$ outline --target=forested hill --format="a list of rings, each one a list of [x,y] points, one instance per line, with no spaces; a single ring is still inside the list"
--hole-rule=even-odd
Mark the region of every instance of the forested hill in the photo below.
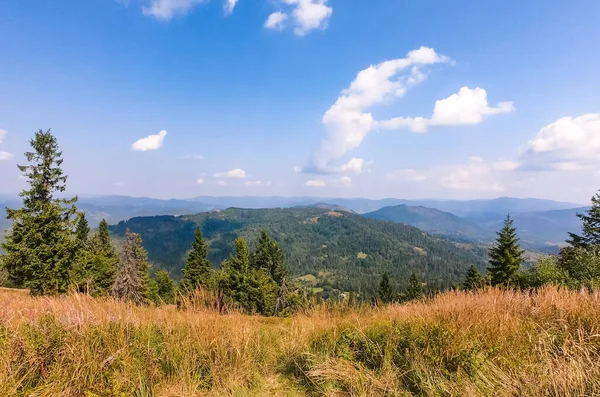
[[[470,263],[483,268],[485,250],[467,246],[461,247],[440,237],[431,236],[414,227],[371,219],[350,213],[313,208],[265,209],[232,209],[177,217],[171,216],[138,217],[111,227],[111,232],[122,237],[127,229],[141,234],[150,259],[154,263],[169,270],[174,277],[179,277],[185,256],[192,243],[194,230],[199,224],[210,244],[210,258],[215,267],[230,254],[233,240],[239,236],[245,237],[252,248],[261,231],[265,230],[280,243],[286,255],[291,276],[303,276],[321,287],[332,287],[345,291],[374,290],[383,272],[388,272],[399,286],[403,287],[412,271],[432,286],[446,287],[463,278]]]

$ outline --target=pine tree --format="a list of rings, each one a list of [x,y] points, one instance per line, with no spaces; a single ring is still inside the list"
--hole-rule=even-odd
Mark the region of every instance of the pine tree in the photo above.
[[[131,232],[127,230],[121,258],[117,271],[115,281],[112,287],[112,294],[114,298],[131,301],[138,304],[148,304],[150,295],[149,284],[149,264],[147,260],[147,253],[141,244],[142,240],[139,234]]]
[[[512,225],[513,221],[508,214],[502,229],[497,234],[496,244],[489,251],[490,257],[488,271],[492,285],[508,285],[515,274],[516,274],[524,260],[523,255],[524,251],[520,249],[519,240],[516,236],[516,230]]]
[[[277,285],[282,285],[287,273],[287,268],[283,251],[277,242],[271,239],[268,235],[266,231],[262,231],[257,248],[253,257],[252,264],[255,269],[263,269],[269,273]]]
[[[78,219],[76,227],[75,234],[77,241],[80,247],[85,247],[87,244],[90,231],[89,225],[84,213],[80,213]]]
[[[102,219],[100,223],[99,222],[98,232],[95,238],[97,238],[97,244],[99,248],[109,256],[116,256],[116,252],[110,241],[110,236],[108,226],[108,224],[105,219]]]
[[[570,239],[566,241],[574,247],[585,247],[591,245],[600,245],[600,192],[594,195],[591,200],[592,204],[591,208],[583,213],[578,213],[577,216],[582,222],[582,236],[575,233],[569,233]]]
[[[230,258],[224,261],[221,266],[221,276],[219,282],[219,287],[228,298],[239,305],[247,311],[252,313],[257,311],[259,306],[257,303],[260,299],[261,294],[256,277],[256,273],[250,263],[250,257],[246,242],[241,236],[234,241],[235,249],[235,253],[230,256]]]
[[[463,289],[468,290],[475,290],[483,286],[484,281],[482,277],[474,265],[471,265],[467,272],[466,277],[463,283]]]
[[[423,288],[417,277],[416,273],[412,273],[409,279],[409,282],[408,287],[406,293],[406,299],[409,300],[415,300],[421,298],[423,295]]]
[[[393,299],[393,291],[391,286],[390,283],[389,277],[387,273],[384,273],[380,282],[378,292],[378,298],[384,303],[390,303]]]
[[[39,130],[30,142],[33,151],[24,153],[29,165],[17,166],[27,180],[30,188],[19,193],[23,200],[23,207],[19,209],[6,209],[7,219],[12,221],[12,227],[1,247],[7,252],[2,259],[2,266],[6,269],[11,285],[23,288],[29,288],[32,295],[57,294],[68,292],[72,262],[77,250],[73,237],[74,222],[73,218],[77,211],[75,204],[77,197],[70,199],[55,198],[55,193],[63,193],[66,189],[67,176],[63,172],[61,167],[63,160],[56,138],[48,131]]]
[[[183,269],[183,278],[180,286],[183,292],[190,292],[196,290],[198,287],[211,288],[213,279],[213,269],[211,264],[208,259],[208,251],[207,244],[204,239],[200,228],[197,228],[195,232],[195,239]]]

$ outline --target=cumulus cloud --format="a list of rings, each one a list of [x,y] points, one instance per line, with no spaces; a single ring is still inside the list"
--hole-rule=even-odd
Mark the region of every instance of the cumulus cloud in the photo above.
[[[520,165],[521,164],[517,161],[508,160],[504,161],[499,161],[495,162],[492,164],[492,168],[497,171],[513,171],[517,169]]]
[[[246,180],[245,185],[250,186],[269,186],[271,185],[271,181],[264,182],[260,180],[257,180],[253,181],[247,181]]]
[[[408,53],[404,58],[395,59],[372,65],[358,73],[354,80],[325,114],[322,121],[326,129],[326,136],[314,157],[310,169],[326,171],[330,171],[333,162],[360,145],[365,137],[379,125],[373,117],[369,110],[373,106],[390,102],[394,99],[404,95],[408,87],[417,84],[426,78],[422,68],[427,65],[449,62],[450,58],[439,54],[432,48],[422,47]]]
[[[161,21],[169,21],[174,17],[178,15],[186,15],[193,7],[206,1],[207,0],[151,0],[148,5],[142,7],[142,12],[146,15],[150,15]],[[235,7],[235,0],[234,5]]]
[[[416,169],[398,169],[400,170],[395,170],[387,173],[386,176],[387,179],[393,181],[406,181],[415,182],[427,180],[427,176],[425,172],[414,170]]]
[[[576,117],[564,117],[542,128],[528,144],[528,147],[521,160],[523,169],[571,171],[586,169],[600,166],[600,114],[587,114]]]
[[[282,12],[279,11],[271,13],[265,22],[264,27],[268,29],[277,30],[281,30],[284,28],[284,24],[287,19],[288,19],[288,15]]]
[[[196,182],[198,184],[202,184],[204,183],[204,179],[202,178],[198,178]]]
[[[344,176],[340,178],[335,180],[334,181],[334,186],[343,187],[348,187],[352,186],[352,180],[351,178],[347,176]]]
[[[220,181],[217,181],[217,185],[220,186],[225,186],[228,184],[224,181],[222,180],[218,180]]]
[[[140,139],[132,144],[132,150],[137,151],[146,151],[159,149],[163,144],[164,138],[166,137],[167,133],[164,129],[156,135],[150,135],[144,138]]]
[[[308,187],[323,187],[326,185],[324,181],[321,179],[316,179],[312,180],[308,180],[304,185]]]
[[[448,167],[447,174],[442,177],[441,183],[445,187],[456,190],[484,191],[501,192],[505,191],[505,187],[500,182],[496,181],[491,172],[494,168],[478,157],[473,157],[465,164],[457,165]]]
[[[233,169],[229,171],[216,173],[215,172],[214,177],[219,178],[241,179],[247,178],[247,174],[245,170],[238,168],[237,169]]]
[[[231,14],[233,11],[238,1],[239,0],[225,0],[224,5],[224,9],[226,14]]]
[[[495,106],[489,106],[487,98],[487,93],[485,89],[479,87],[472,89],[465,86],[460,89],[458,93],[453,94],[445,99],[437,100],[435,104],[432,116],[430,118],[418,117],[413,118],[409,117],[400,117],[382,121],[381,126],[386,129],[395,129],[408,128],[414,132],[426,132],[430,126],[443,126],[472,125],[481,123],[485,116],[512,112],[515,108],[512,102],[500,102]]]

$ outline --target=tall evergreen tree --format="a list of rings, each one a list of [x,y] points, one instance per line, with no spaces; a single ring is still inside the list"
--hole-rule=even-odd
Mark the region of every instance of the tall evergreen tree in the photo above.
[[[84,213],[80,213],[78,217],[75,233],[77,241],[80,247],[82,246],[86,246],[87,244],[90,231],[89,224],[86,218]]]
[[[409,279],[408,287],[406,293],[406,300],[413,300],[421,298],[423,295],[423,288],[421,283],[418,279],[417,275],[414,273],[412,273]]]
[[[99,248],[109,256],[113,256],[116,255],[116,252],[110,241],[110,235],[108,227],[108,224],[105,219],[102,219],[100,223],[99,222],[98,232],[95,237],[97,240],[97,244]]]
[[[496,244],[489,250],[489,262],[490,266],[487,268],[491,281],[492,285],[508,285],[513,277],[517,272],[524,261],[523,256],[524,251],[520,248],[519,239],[516,235],[516,229],[512,226],[513,221],[508,214],[502,229],[497,234]]]
[[[475,290],[482,287],[484,282],[483,278],[474,265],[471,265],[467,272],[466,277],[463,283],[463,289],[468,290]]]
[[[213,273],[213,269],[208,257],[208,251],[207,244],[204,239],[200,228],[198,227],[195,232],[195,238],[183,269],[183,278],[180,285],[182,291],[187,292],[193,291],[199,287],[208,288],[212,288]]]
[[[157,294],[160,299],[162,303],[169,304],[173,304],[175,301],[175,296],[176,290],[174,282],[167,271],[161,270],[156,272],[154,276],[154,280],[156,284]]]
[[[112,287],[112,294],[115,298],[125,300],[131,301],[138,304],[145,304],[149,302],[149,264],[147,258],[147,253],[141,244],[142,240],[139,234],[128,231],[126,233],[121,259],[117,271],[115,281]]]
[[[235,240],[235,252],[226,260],[221,264],[221,274],[219,287],[227,297],[249,312],[256,312],[259,306],[257,303],[260,299],[261,293],[256,276],[258,276],[251,266],[249,252],[245,240],[241,237]]]
[[[48,131],[39,130],[30,142],[32,152],[26,152],[25,156],[30,165],[17,165],[28,182],[29,188],[19,193],[23,200],[23,207],[19,209],[6,209],[7,219],[12,221],[12,227],[1,246],[7,253],[2,259],[2,265],[6,270],[12,286],[29,288],[32,295],[55,294],[66,293],[69,288],[71,267],[77,248],[73,238],[74,216],[77,212],[75,205],[77,198],[65,199],[55,197],[55,193],[64,193],[67,177],[63,172],[61,167],[63,160],[56,138]]]
[[[381,283],[380,281],[378,292],[378,297],[382,302],[387,303],[391,302],[393,299],[393,291],[390,282],[389,277],[387,273],[384,273],[382,276]]]
[[[269,237],[266,231],[263,230],[260,236],[258,246],[252,259],[252,264],[255,269],[263,269],[269,273],[277,285],[282,285],[287,273],[287,267],[285,261],[285,257],[281,248],[277,242]]]
[[[592,204],[591,208],[583,213],[578,213],[577,216],[582,222],[582,234],[580,235],[573,233],[569,233],[570,239],[566,241],[574,247],[583,247],[591,245],[600,245],[600,192],[594,195],[591,200]]]

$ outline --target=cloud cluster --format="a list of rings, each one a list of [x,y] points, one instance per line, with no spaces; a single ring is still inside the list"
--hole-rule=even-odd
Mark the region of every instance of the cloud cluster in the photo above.
[[[238,1],[239,0],[225,0],[224,6],[224,10],[227,15],[232,13]]]
[[[14,156],[13,154],[5,151],[0,151],[0,161],[5,160],[9,160],[13,158]],[[2,129],[0,129],[0,144],[2,144],[4,137],[7,133],[7,131]]]
[[[239,179],[243,179],[247,177],[247,174],[245,170],[238,168],[237,169],[233,169],[225,172],[219,172],[214,174],[215,179],[216,178],[220,178]]]
[[[587,114],[576,117],[563,117],[542,128],[528,144],[528,148],[520,160],[522,169],[538,170],[576,171],[600,166],[600,114]]]
[[[132,150],[146,152],[144,151],[155,150],[161,148],[167,133],[164,129],[155,135],[150,135],[144,138],[138,140],[132,144]]]
[[[331,164],[348,152],[358,147],[366,136],[379,125],[368,110],[375,105],[386,103],[404,95],[408,87],[418,84],[426,78],[421,68],[427,65],[449,62],[450,58],[439,54],[432,48],[422,47],[409,52],[404,58],[395,59],[372,65],[358,73],[354,80],[325,114],[322,121],[326,129],[326,136],[308,168],[324,172],[336,172],[335,167]]]
[[[437,100],[435,104],[432,116],[428,118],[421,117],[411,118],[400,117],[380,122],[381,126],[385,129],[395,129],[408,128],[414,132],[426,132],[430,126],[443,126],[472,125],[481,123],[486,116],[511,112],[515,109],[512,102],[500,102],[495,106],[490,107],[487,100],[487,93],[485,89],[479,87],[472,89],[468,87],[464,86],[458,92],[444,99]]]
[[[293,26],[294,32],[297,36],[303,36],[312,30],[326,28],[333,11],[333,9],[327,5],[327,0],[280,0],[281,4],[293,7],[290,14],[281,11],[277,11],[269,15],[264,26],[269,29],[282,30],[285,26],[288,19]]]

